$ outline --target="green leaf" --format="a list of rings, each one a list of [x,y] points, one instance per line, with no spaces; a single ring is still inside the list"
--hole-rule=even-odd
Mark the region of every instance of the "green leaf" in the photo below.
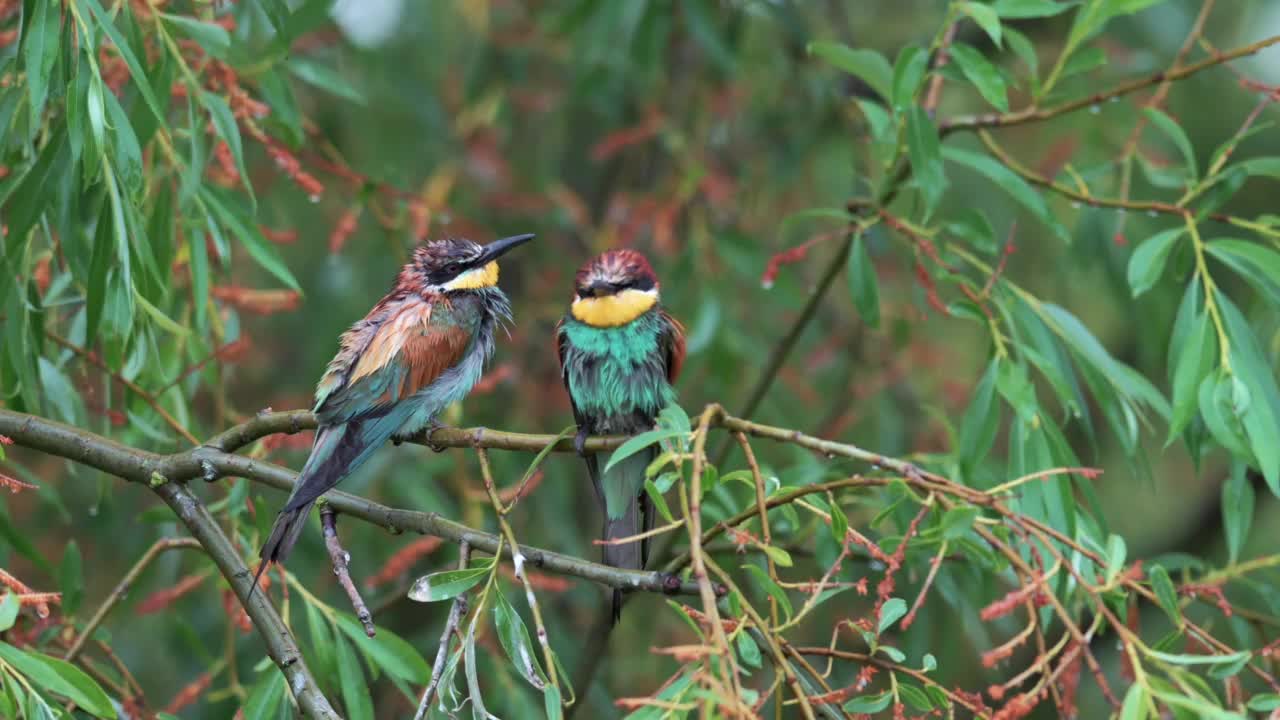
[[[340,638],[335,638],[335,651],[338,669],[340,687],[347,713],[346,717],[352,720],[373,720],[374,715],[369,688],[357,656],[348,643]]]
[[[1249,659],[1252,654],[1247,651],[1242,651],[1221,655],[1174,654],[1151,650],[1147,654],[1156,659],[1170,664],[1184,666],[1213,665],[1224,665],[1237,663],[1242,658]]]
[[[1010,19],[1023,19],[1056,16],[1074,7],[1071,3],[1064,3],[1057,0],[996,0],[992,8],[1000,17]]]
[[[286,703],[285,696],[285,680],[283,674],[273,670],[266,673],[252,689],[244,705],[244,717],[261,720],[280,717],[279,709],[282,703]]]
[[[1252,485],[1247,476],[1245,464],[1238,461],[1232,463],[1231,472],[1222,490],[1222,508],[1223,522],[1229,555],[1229,562],[1233,565],[1238,561],[1241,551],[1250,532],[1255,510],[1255,493]]]
[[[959,447],[959,455],[962,467],[969,468],[965,475],[971,475],[972,471],[985,456],[993,445],[1000,421],[999,405],[994,402],[999,361],[993,358],[976,387],[961,421]]]
[[[83,596],[83,575],[81,554],[75,541],[70,540],[65,548],[59,570],[60,586],[62,597],[60,607],[64,614],[73,616],[80,605]]]
[[[227,30],[220,26],[215,24],[203,22],[190,17],[161,13],[163,20],[174,27],[179,33],[193,40],[212,56],[221,59],[226,58],[231,42],[231,38]]]
[[[1183,128],[1171,117],[1158,108],[1149,107],[1144,110],[1146,115],[1153,125],[1169,138],[1183,155],[1189,177],[1194,178],[1198,177],[1198,172],[1195,153],[1190,140]]]
[[[906,113],[906,127],[908,151],[915,180],[921,189],[925,199],[927,214],[936,206],[946,190],[947,182],[938,132],[927,112],[922,107],[911,107]]]
[[[1220,238],[1208,242],[1205,247],[1208,253],[1234,269],[1238,269],[1243,265],[1251,266],[1265,278],[1276,283],[1280,283],[1280,253],[1260,244],[1244,240],[1228,238]]]
[[[1105,576],[1107,584],[1113,582],[1123,568],[1126,560],[1127,553],[1126,544],[1123,537],[1113,534],[1107,539],[1106,554],[1106,571]]]
[[[392,676],[411,682],[418,682],[429,675],[430,668],[426,661],[414,647],[396,634],[385,628],[379,628],[376,636],[369,638],[363,627],[353,615],[346,613],[335,613],[335,626],[344,634],[379,667]]]
[[[549,720],[561,720],[563,717],[562,702],[559,689],[554,685],[548,684],[544,689],[543,693],[544,701],[544,710]]]
[[[1126,399],[1141,401],[1165,418],[1171,413],[1168,403],[1151,382],[1131,368],[1114,359],[1080,321],[1067,310],[1051,303],[1044,303],[1040,307],[1052,322],[1051,328],[1064,339],[1074,353],[1101,373],[1111,385],[1121,392]]]
[[[958,8],[965,14],[975,21],[998,47],[1002,47],[1002,41],[1000,17],[997,11],[989,6],[967,1],[958,3]]]
[[[1244,399],[1241,393],[1236,392],[1236,386],[1244,387],[1237,378],[1220,371],[1206,376],[1199,388],[1199,407],[1201,416],[1214,439],[1221,445],[1237,457],[1251,461],[1252,457],[1239,416],[1242,410],[1237,404],[1237,399]]]
[[[922,672],[927,673],[937,669],[937,661],[934,655],[926,652],[922,659]]]
[[[1267,713],[1280,708],[1280,694],[1272,693],[1262,693],[1254,696],[1250,698],[1247,704],[1248,709],[1255,712]]]
[[[901,114],[915,106],[915,95],[924,80],[928,66],[928,53],[918,46],[908,45],[900,51],[893,68],[892,91],[891,99],[895,114]]]
[[[1058,78],[1062,79],[1085,73],[1107,65],[1107,57],[1104,51],[1098,47],[1087,47],[1073,53],[1064,65]]]
[[[644,486],[646,492],[657,510],[668,523],[674,522],[674,518],[670,509],[663,495],[663,491],[659,489],[654,480],[646,479]]]
[[[789,553],[784,549],[774,546],[761,544],[760,548],[776,565],[784,567],[792,567],[794,563]]]
[[[1160,279],[1172,248],[1186,230],[1182,227],[1166,230],[1151,237],[1141,243],[1134,252],[1128,265],[1127,277],[1134,297],[1141,295],[1152,287]]]
[[[227,145],[236,164],[242,183],[248,194],[252,203],[256,204],[256,199],[250,183],[250,178],[245,163],[241,136],[238,125],[230,108],[225,99],[212,93],[201,91],[199,95],[200,103],[208,110],[216,132]]]
[[[1145,720],[1148,716],[1148,698],[1144,685],[1135,682],[1130,687],[1125,696],[1118,720]]]
[[[848,261],[848,280],[855,307],[859,314],[869,327],[877,329],[880,325],[880,311],[877,276],[873,265],[867,252],[863,238],[860,234],[853,239]]]
[[[1077,14],[1067,41],[1068,47],[1074,47],[1101,31],[1107,22],[1118,16],[1132,14],[1164,1],[1165,0],[1088,0]]]
[[[492,569],[493,560],[489,558],[480,562],[475,566],[464,569],[438,572],[421,577],[415,581],[408,594],[410,599],[420,602],[433,602],[451,599],[467,591],[483,580]]]
[[[39,653],[33,650],[21,650],[0,641],[0,659],[7,663],[32,680],[38,686],[69,699],[94,716],[111,720],[117,719],[117,714],[109,698],[97,683],[81,670],[68,662]]]
[[[222,201],[206,187],[201,187],[200,196],[210,207],[218,218],[242,242],[252,258],[262,267],[291,288],[300,292],[300,287],[285,263],[273,246],[262,235],[256,224],[241,216]]]
[[[898,687],[901,698],[907,702],[905,703],[917,711],[927,713],[933,709],[933,703],[928,696],[923,690],[916,686],[906,682],[900,682]]]
[[[965,76],[978,90],[983,97],[1001,112],[1007,112],[1009,108],[1007,94],[1007,88],[1003,74],[978,51],[968,45],[956,44],[950,49],[951,55]]]
[[[875,50],[850,48],[842,43],[820,41],[808,43],[807,50],[810,55],[815,55],[837,68],[861,79],[884,99],[888,100],[892,98],[892,83],[893,69],[883,55]]]
[[[842,546],[845,541],[848,529],[848,522],[847,517],[844,511],[840,506],[838,502],[831,502],[830,507],[831,522],[830,526],[832,538],[837,544]]]
[[[879,694],[854,698],[843,705],[843,709],[849,713],[871,715],[882,711],[887,708],[893,699],[892,691],[885,691]]]
[[[766,571],[756,565],[743,565],[745,569],[754,576],[757,583],[768,595],[774,598],[785,613],[786,619],[790,619],[793,613],[793,607],[784,590],[770,578]]]
[[[1183,620],[1180,609],[1177,592],[1166,569],[1160,565],[1155,565],[1148,574],[1148,578],[1157,597],[1158,603],[1175,626],[1181,628],[1183,624]]]
[[[946,231],[968,242],[976,249],[988,255],[994,255],[998,249],[994,228],[984,212],[975,208],[963,208],[955,213],[945,225]]]
[[[7,590],[3,599],[0,603],[0,632],[6,631],[13,627],[20,610],[20,602],[16,593]]]
[[[971,506],[959,506],[947,510],[940,521],[940,528],[943,540],[955,540],[965,535],[975,522],[979,514],[979,508]]]
[[[1198,388],[1210,371],[1217,353],[1216,338],[1206,314],[1200,313],[1192,321],[1193,325],[1189,335],[1182,339],[1172,377],[1172,409],[1167,444],[1180,435],[1195,415],[1198,401]]]
[[[309,84],[360,105],[364,105],[366,101],[359,91],[336,71],[318,63],[299,57],[295,57],[286,62],[288,68],[296,77]]]
[[[134,81],[132,88],[137,90],[162,127],[167,127],[164,109],[151,88],[144,66],[140,63],[128,44],[113,25],[111,19],[101,7],[97,0],[83,0],[84,5],[88,7],[100,27],[111,41],[126,64]]]
[[[882,634],[896,622],[901,618],[906,615],[908,608],[904,599],[896,598],[889,598],[881,607],[879,615],[877,634]]]
[[[745,632],[742,632],[737,635],[736,644],[737,651],[744,664],[758,668],[762,666],[762,657],[759,648],[749,634]]]
[[[688,433],[680,429],[655,429],[635,436],[627,440],[616,450],[612,454],[601,474],[606,474],[618,463],[661,441],[685,435]]]
[[[536,688],[543,689],[546,685],[545,677],[538,661],[526,627],[519,615],[500,591],[494,594],[494,604],[495,624],[500,641],[508,657],[521,676]]]
[[[32,8],[31,17],[24,22],[22,37],[22,51],[29,102],[30,125],[34,128],[42,126],[43,109],[48,96],[49,84],[59,48],[61,4],[55,0],[36,0],[27,5]]]
[[[1013,171],[986,155],[948,145],[943,147],[942,153],[945,159],[964,165],[986,177],[998,186],[1055,232],[1064,242],[1070,239],[1065,229],[1051,214],[1042,196]]]

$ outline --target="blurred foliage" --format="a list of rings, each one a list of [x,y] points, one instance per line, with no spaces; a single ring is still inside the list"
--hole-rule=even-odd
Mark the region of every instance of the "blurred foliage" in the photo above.
[[[729,412],[898,457],[975,490],[1012,489],[1000,498],[1018,516],[1061,533],[1076,546],[1018,533],[973,496],[948,510],[900,482],[840,489],[771,512],[772,542],[749,520],[749,536],[707,551],[729,568],[742,591],[721,602],[721,612],[742,619],[742,604],[796,606],[822,596],[791,644],[848,646],[923,671],[928,681],[840,660],[826,679],[850,713],[923,712],[944,701],[926,685],[976,692],[1038,667],[1027,682],[985,702],[1017,717],[1016,692],[1038,698],[1040,717],[1078,706],[1081,717],[1239,717],[1278,704],[1272,659],[1280,595],[1274,592],[1280,490],[1278,49],[1227,64],[1212,59],[1280,32],[1280,13],[1266,0],[940,0],[840,3],[742,0],[515,3],[501,0],[268,0],[262,3],[0,0],[0,406],[72,424],[152,452],[177,452],[266,408],[304,408],[339,334],[379,298],[419,239],[454,234],[478,240],[537,231],[536,244],[503,263],[517,318],[485,380],[448,423],[554,434],[572,420],[556,368],[550,330],[565,310],[575,267],[600,249],[626,245],[645,250],[659,270],[664,304],[688,326],[681,405],[721,402]],[[14,584],[61,590],[60,604],[0,602],[0,716],[151,714],[167,706],[182,717],[277,717],[290,699],[223,581],[197,554],[162,554],[71,664],[56,659],[127,570],[158,538],[182,532],[145,490],[26,449],[0,447],[3,484],[18,493],[0,500],[0,565]],[[340,525],[379,626],[377,640],[366,639],[330,572],[318,526],[305,534],[291,567],[287,615],[330,699],[347,717],[403,717],[414,707],[449,608],[405,601],[412,578],[456,567],[457,553],[359,523]],[[707,628],[650,594],[630,602],[601,660],[585,631],[603,611],[602,592],[588,582],[541,576],[539,604],[564,677],[599,667],[590,687],[577,687],[580,717],[615,717],[616,699],[657,694],[678,706],[707,700],[691,669],[704,660],[648,650],[701,644]],[[342,486],[393,506],[431,511],[496,532],[474,452],[387,448]],[[545,666],[509,662],[524,632],[519,585],[499,571],[471,574],[493,606],[469,628],[486,709],[502,718],[541,717]],[[595,502],[578,459],[550,456],[544,477],[508,518],[519,541],[582,557],[596,557]],[[246,557],[251,558],[282,497],[243,480],[199,489]],[[722,434],[710,434],[702,525],[707,528],[756,501],[745,455]],[[868,469],[794,444],[753,442],[770,493],[785,492]],[[886,553],[905,547],[895,598],[809,592],[839,560],[829,579],[840,591],[895,575],[851,540],[841,523]],[[733,647],[767,718],[788,693],[741,624]],[[1030,591],[1037,605],[1059,597],[1064,615],[1088,631],[1098,668],[1081,668],[1083,654],[1052,606],[1022,616],[983,612]],[[270,436],[248,453],[298,468],[310,436]],[[758,408],[744,407],[780,342],[797,322],[805,323]],[[521,453],[491,453],[494,475],[510,485],[530,463]],[[993,552],[989,526],[1046,578],[1031,578]],[[688,462],[656,486],[678,517]],[[992,668],[975,661],[1020,633],[1036,629]],[[454,699],[467,698],[477,668],[454,662]],[[925,586],[927,599],[909,632],[894,626]],[[1208,60],[1212,66],[1164,86],[1156,75]],[[1208,647],[1187,626],[1203,627],[1224,644]],[[1074,573],[1049,571],[1060,551]],[[1105,93],[1149,77],[1135,92]]]

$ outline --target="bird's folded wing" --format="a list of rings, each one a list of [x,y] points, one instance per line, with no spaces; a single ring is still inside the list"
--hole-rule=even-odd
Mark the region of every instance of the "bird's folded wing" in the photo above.
[[[674,385],[682,368],[686,353],[685,333],[683,325],[666,311],[662,309],[662,317],[665,327],[660,337],[660,346],[664,355],[664,362],[668,381]]]
[[[447,370],[463,359],[472,339],[472,333],[462,326],[431,322],[431,305],[421,301],[411,301],[394,308],[376,327],[354,328],[347,334],[359,333],[361,337],[343,337],[345,362],[335,362],[321,381],[316,411],[321,422],[327,424],[346,422],[357,417],[384,412],[391,405],[429,386]],[[349,347],[356,348],[355,352],[346,352]]]

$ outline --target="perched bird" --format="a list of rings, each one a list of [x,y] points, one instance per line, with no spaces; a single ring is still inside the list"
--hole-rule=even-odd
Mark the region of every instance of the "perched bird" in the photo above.
[[[394,288],[363,318],[342,335],[339,350],[317,386],[314,410],[319,423],[311,453],[259,554],[262,560],[253,586],[270,562],[283,562],[297,540],[313,503],[368,459],[388,439],[406,439],[428,427],[444,408],[466,396],[481,376],[485,362],[493,352],[495,327],[511,318],[509,299],[497,286],[499,271],[496,258],[535,237],[525,234],[498,240],[483,246],[466,239],[435,240],[419,246],[399,274]]]
[[[609,540],[633,536],[653,526],[656,513],[644,489],[646,468],[656,455],[656,447],[624,459],[604,473],[610,454],[584,454],[584,442],[588,434],[632,434],[652,429],[659,411],[676,400],[673,386],[685,356],[684,329],[659,303],[659,285],[651,265],[640,252],[624,249],[605,252],[586,263],[576,274],[575,294],[568,313],[557,326],[556,335],[562,377],[570,398],[578,430],[576,446],[585,459],[588,472],[605,515],[603,538]],[[647,560],[648,540],[603,546],[603,561],[610,566],[641,570]],[[614,590],[612,612],[615,623],[620,616],[621,590]]]

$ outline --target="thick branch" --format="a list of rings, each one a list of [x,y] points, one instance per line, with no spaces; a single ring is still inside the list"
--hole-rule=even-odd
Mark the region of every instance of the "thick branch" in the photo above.
[[[6,410],[0,410],[0,433],[9,436],[19,445],[84,464],[127,480],[148,483],[154,476],[174,483],[199,478],[211,481],[224,477],[240,477],[283,490],[291,490],[297,474],[278,465],[230,454],[210,446],[225,442],[227,447],[238,447],[260,436],[292,427],[303,429],[314,420],[309,412],[265,414],[250,422],[252,432],[242,425],[218,436],[209,444],[171,455],[162,455],[131,448],[104,437],[57,422]],[[330,505],[339,513],[364,520],[394,532],[412,531],[435,536],[457,543],[467,541],[474,550],[491,553],[498,552],[499,537],[444,518],[438,514],[396,509],[360,497],[335,491],[325,495]],[[536,567],[581,578],[617,588],[666,593],[697,594],[697,586],[664,573],[623,570],[526,545],[521,550],[526,562]],[[556,436],[507,433],[485,430],[480,446],[538,451]],[[475,430],[442,430],[448,443],[464,436],[468,440],[458,446],[474,446]],[[588,448],[616,447],[612,439],[591,439]],[[503,556],[510,558],[510,549],[504,549]]]
[[[230,585],[265,643],[268,654],[284,675],[288,685],[303,712],[310,718],[341,720],[327,700],[309,670],[291,633],[264,593],[257,593],[250,599],[249,592],[253,585],[252,576],[237,551],[203,503],[183,485],[167,481],[152,488],[178,516],[213,560]]]

